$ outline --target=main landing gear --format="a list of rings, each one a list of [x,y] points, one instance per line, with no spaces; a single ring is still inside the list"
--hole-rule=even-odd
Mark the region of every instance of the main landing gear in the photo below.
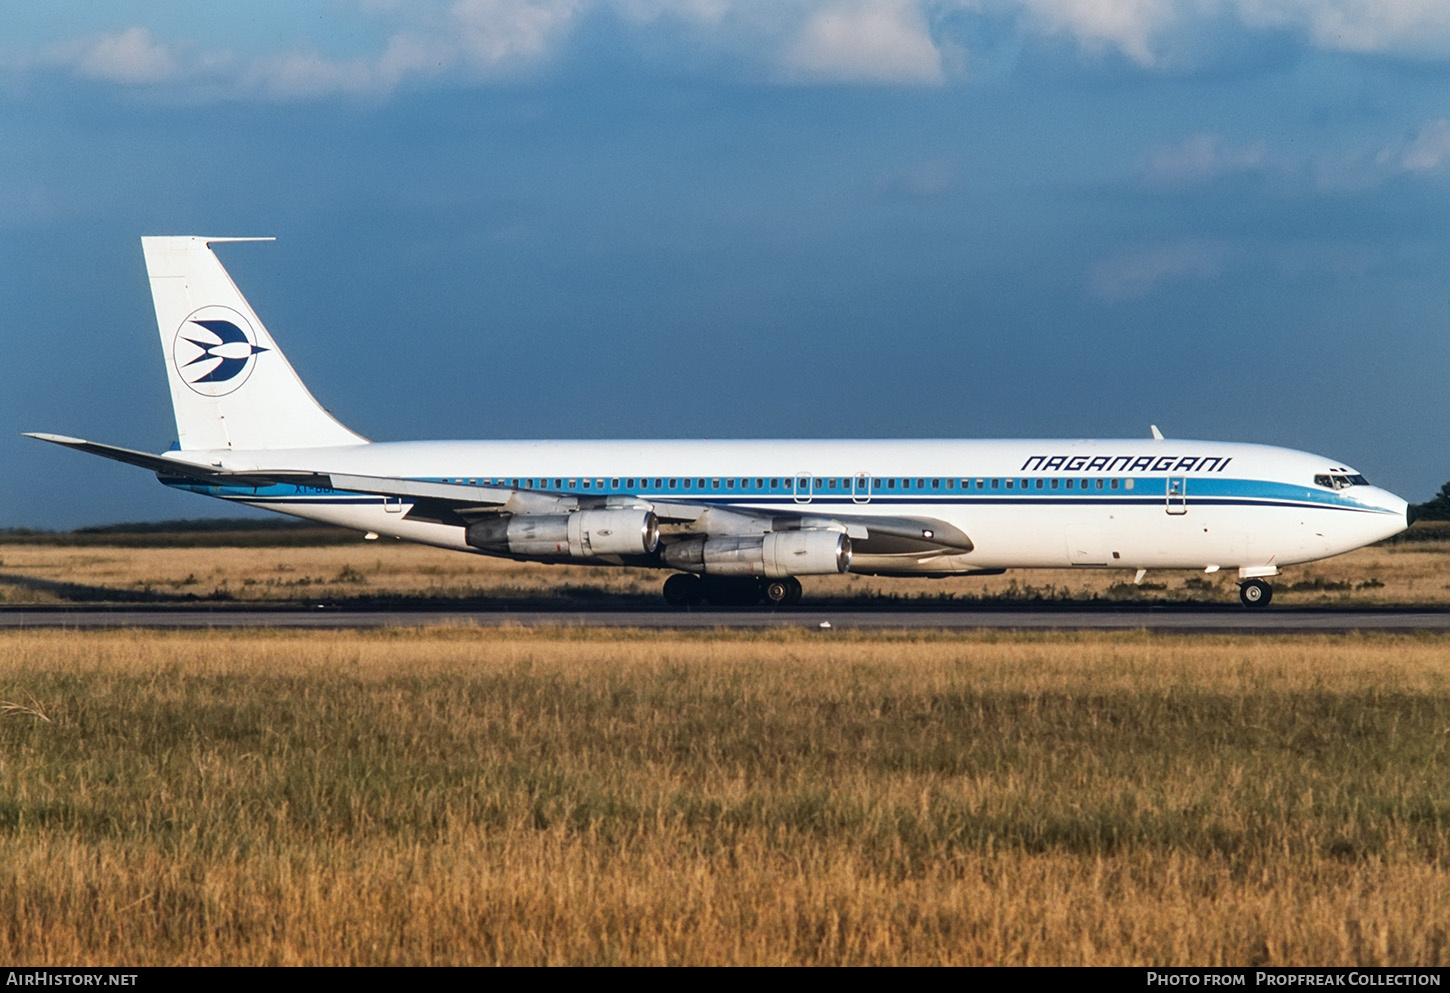
[[[1244,606],[1254,608],[1267,606],[1272,600],[1272,587],[1262,579],[1250,579],[1240,584],[1240,599]]]
[[[771,606],[788,606],[799,602],[802,595],[802,584],[794,577],[764,580],[747,577],[703,577],[687,573],[679,573],[667,578],[662,589],[665,602],[673,606],[693,606],[705,601],[713,605],[748,606],[763,602]]]

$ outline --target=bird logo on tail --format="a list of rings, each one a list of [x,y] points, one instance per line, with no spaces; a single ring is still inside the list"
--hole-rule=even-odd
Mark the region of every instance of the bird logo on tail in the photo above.
[[[219,306],[208,306],[198,310],[188,317],[177,330],[173,344],[173,362],[183,381],[196,393],[210,397],[219,397],[233,392],[246,382],[256,363],[256,356],[270,350],[256,343],[256,335],[247,319],[235,310]]]

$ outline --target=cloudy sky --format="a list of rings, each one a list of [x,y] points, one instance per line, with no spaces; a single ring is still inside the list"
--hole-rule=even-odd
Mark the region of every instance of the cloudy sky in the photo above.
[[[1426,500],[1450,475],[1445,429],[1450,345],[1450,7],[1441,0],[535,0],[304,0],[203,4],[169,0],[52,0],[0,7],[0,336],[0,527],[49,527],[227,513],[222,505],[165,491],[148,474],[18,438],[20,430],[54,431],[162,451],[176,436],[138,239],[143,234],[277,235],[276,244],[220,246],[223,261],[318,398],[368,437],[1146,437],[1153,422],[1169,436],[1264,441],[1343,459],[1411,500]]]

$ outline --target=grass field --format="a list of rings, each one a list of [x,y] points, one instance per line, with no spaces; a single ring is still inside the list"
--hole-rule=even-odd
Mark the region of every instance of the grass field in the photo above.
[[[89,536],[116,544],[72,544],[66,539],[0,542],[0,604],[89,603],[190,603],[198,601],[325,601],[330,602],[534,599],[598,600],[628,598],[656,603],[666,571],[527,564],[385,540],[337,542],[346,532],[330,530],[315,537],[331,543],[297,547],[268,547],[253,536],[239,536],[237,545],[178,547],[187,535]],[[808,603],[925,598],[969,602],[1121,600],[1236,603],[1236,576],[1232,571],[1213,575],[1181,571],[1150,572],[1144,585],[1132,586],[1130,571],[1064,570],[1013,570],[1002,576],[952,579],[881,579],[856,575],[803,578]],[[1420,540],[1390,542],[1310,565],[1290,567],[1274,583],[1276,604],[1429,604],[1450,602],[1450,526],[1418,525],[1408,534]],[[144,539],[162,547],[139,547]]]
[[[1450,959],[1450,640],[1434,637],[896,636],[785,632],[757,636],[457,628],[359,633],[0,632],[0,961],[79,964],[458,963],[1446,964]]]

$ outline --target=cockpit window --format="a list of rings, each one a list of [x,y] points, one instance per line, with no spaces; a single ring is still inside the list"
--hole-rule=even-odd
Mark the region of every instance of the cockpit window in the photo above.
[[[1332,473],[1330,474],[1319,474],[1314,477],[1315,484],[1331,489],[1338,490],[1358,485],[1369,485],[1367,480],[1362,474],[1350,474]]]

